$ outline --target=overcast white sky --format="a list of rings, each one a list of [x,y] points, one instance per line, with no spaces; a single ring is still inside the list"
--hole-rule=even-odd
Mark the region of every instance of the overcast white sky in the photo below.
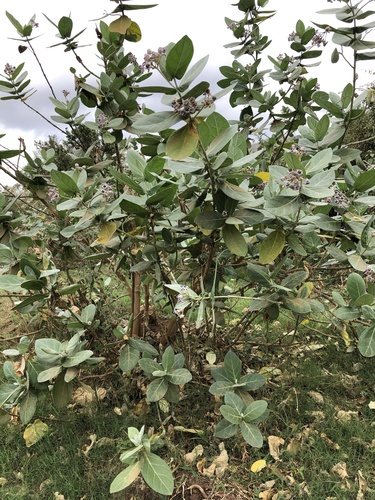
[[[68,67],[73,66],[83,74],[72,53],[64,53],[60,47],[44,49],[60,40],[55,37],[55,29],[42,14],[46,15],[57,23],[61,16],[71,16],[74,22],[74,34],[87,27],[81,41],[95,46],[97,40],[95,34],[95,21],[91,21],[114,9],[117,3],[107,0],[93,0],[86,2],[75,0],[65,0],[61,2],[20,0],[14,1],[2,0],[0,15],[0,74],[7,62],[15,66],[24,61],[38,91],[30,100],[30,104],[48,115],[54,114],[48,98],[50,94],[34,59],[29,51],[19,54],[17,49],[19,42],[8,39],[16,36],[16,31],[5,16],[6,9],[24,25],[35,14],[40,27],[34,31],[39,37],[33,44],[53,85],[58,98],[63,98],[62,90],[73,90],[73,79]],[[132,11],[128,14],[140,25],[143,33],[143,40],[136,44],[129,44],[129,48],[141,61],[147,48],[155,49],[177,41],[186,33],[193,40],[195,48],[194,62],[209,53],[210,59],[203,78],[213,83],[222,77],[217,68],[224,64],[231,64],[232,58],[228,49],[223,48],[224,44],[235,41],[224,22],[224,17],[240,20],[240,12],[231,5],[236,0],[133,0],[135,4],[159,3],[156,8]],[[320,10],[338,6],[323,0],[270,0],[265,9],[278,11],[273,19],[263,24],[262,32],[274,40],[268,52],[275,57],[288,49],[288,34],[293,31],[297,20],[302,19],[306,25],[316,22],[328,21],[334,23],[334,18],[315,13]],[[21,136],[25,139],[29,152],[33,150],[34,140],[44,138],[55,132],[43,120],[20,104],[12,101],[0,101],[0,133],[8,134],[0,143],[12,149],[18,148],[17,138]],[[322,90],[340,91],[351,78],[350,72],[344,64],[330,65],[329,60],[334,47],[331,43],[324,49],[326,62],[322,68],[311,68],[311,75],[319,77]],[[80,57],[92,67],[98,60],[92,58],[93,48],[87,47],[79,50]],[[362,83],[372,81],[372,76],[364,70],[374,69],[374,63],[362,64],[359,75]],[[271,68],[271,64],[264,59],[262,69]],[[239,59],[244,65],[251,61],[245,57]]]

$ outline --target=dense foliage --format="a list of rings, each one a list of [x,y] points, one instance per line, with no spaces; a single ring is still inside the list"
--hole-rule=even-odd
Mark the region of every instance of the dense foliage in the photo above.
[[[149,50],[141,64],[127,47],[141,38],[140,26],[126,15],[139,7],[117,0],[112,22],[99,21],[96,48],[102,63],[99,73],[84,66],[79,56],[79,34],[73,34],[73,21],[67,16],[54,23],[64,51],[71,51],[85,72],[83,77],[75,67],[76,94],[59,101],[50,88],[56,114],[49,119],[67,128],[67,142],[62,150],[53,138],[40,146],[35,158],[23,150],[0,151],[2,166],[21,186],[16,192],[1,193],[0,288],[14,298],[16,311],[44,321],[47,338],[36,340],[34,347],[22,338],[18,348],[5,350],[4,374],[7,380],[0,388],[0,403],[5,423],[17,407],[22,424],[32,421],[39,395],[51,389],[57,408],[68,404],[79,369],[95,364],[95,374],[107,362],[118,364],[126,379],[133,370],[151,379],[145,394],[149,402],[166,405],[179,403],[182,387],[194,377],[192,346],[225,354],[224,365],[212,367],[211,394],[225,399],[214,435],[225,439],[239,431],[250,446],[261,447],[263,439],[258,425],[267,415],[267,403],[248,394],[264,385],[265,378],[250,371],[244,375],[239,356],[232,351],[240,343],[258,342],[254,323],[262,317],[265,331],[286,311],[294,318],[294,336],[301,322],[327,316],[333,328],[340,332],[347,347],[354,343],[364,357],[375,355],[375,283],[373,216],[375,176],[370,157],[362,159],[360,150],[347,145],[351,130],[364,113],[363,103],[372,91],[357,92],[356,81],[357,64],[375,58],[375,43],[366,39],[373,26],[365,1],[345,0],[324,12],[334,21],[307,27],[300,19],[289,36],[290,53],[269,57],[273,70],[263,70],[263,52],[272,41],[261,33],[261,24],[276,13],[266,10],[267,0],[239,0],[239,20],[225,19],[235,41],[230,44],[233,65],[221,67],[220,92],[211,93],[209,82],[200,79],[209,56],[193,62],[194,46],[187,34],[164,48]],[[174,485],[168,465],[151,451],[152,438],[130,427],[129,438],[135,447],[121,455],[128,468],[113,481],[112,492],[128,486],[140,473],[152,489],[170,495]],[[337,93],[321,90],[312,72],[332,35],[332,64],[343,58],[352,66],[353,80]],[[27,106],[33,90],[23,63],[17,67],[7,64],[0,82],[1,99],[14,99]],[[105,299],[113,286],[131,297],[127,318],[109,317],[112,305]],[[25,47],[33,47],[35,19],[24,25],[7,13]],[[229,97],[230,106],[239,109],[238,121],[229,121],[215,109],[215,101]],[[160,95],[161,111],[148,108],[148,96]],[[155,73],[164,79],[164,86],[145,83]],[[154,465],[167,478],[164,485],[153,475]],[[112,343],[116,342],[118,358],[114,361]],[[10,163],[13,156],[22,158],[18,164]]]

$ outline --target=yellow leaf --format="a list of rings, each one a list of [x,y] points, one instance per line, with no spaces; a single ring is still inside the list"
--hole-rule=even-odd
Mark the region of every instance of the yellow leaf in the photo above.
[[[110,23],[109,27],[109,31],[119,33],[125,35],[128,29],[131,25],[132,23],[131,19],[127,16],[121,16],[121,17],[114,21]]]
[[[264,458],[253,463],[250,468],[251,472],[257,473],[258,472],[265,468],[267,465],[266,460],[265,462]]]
[[[199,140],[199,136],[196,128],[194,124],[189,123],[180,129],[173,132],[168,139],[166,145],[166,154],[174,160],[182,160],[190,156],[196,149],[198,145]]]
[[[114,222],[105,222],[102,226],[99,232],[98,237],[95,241],[96,244],[106,244],[111,239],[115,232],[117,228],[116,223]]]
[[[351,340],[346,329],[346,327],[347,326],[343,325],[340,332],[341,336],[344,341],[346,347],[349,347],[351,344]]]
[[[25,441],[27,447],[30,447],[36,443],[41,439],[47,434],[49,430],[48,425],[39,419],[36,419],[32,424],[28,424],[24,432],[23,437]]]
[[[268,172],[259,172],[255,174],[255,178],[256,177],[260,178],[263,182],[268,182],[270,177],[270,173]]]
[[[304,298],[302,299],[308,298],[313,290],[314,286],[312,282],[305,282],[299,289],[297,293],[297,297]]]

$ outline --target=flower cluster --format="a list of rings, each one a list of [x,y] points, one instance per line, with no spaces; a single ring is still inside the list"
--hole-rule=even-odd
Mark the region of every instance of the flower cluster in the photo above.
[[[368,265],[367,264],[366,269],[363,274],[364,274],[364,277],[365,281],[372,283],[375,283],[375,273],[373,269]]]
[[[294,144],[293,144],[290,149],[290,152],[294,154],[300,158],[306,153],[306,148],[303,146],[299,147],[298,145]]]
[[[328,203],[343,209],[348,209],[350,205],[350,201],[349,200],[341,190],[336,186],[335,187],[335,192],[331,197],[327,198]]]
[[[113,199],[114,195],[114,191],[113,186],[109,183],[106,182],[102,184],[101,189],[101,193],[106,200],[107,201],[109,201]]]
[[[104,113],[100,113],[97,118],[98,126],[101,128],[106,127],[104,126],[108,125],[108,118]]]
[[[321,45],[326,46],[328,43],[327,39],[326,41],[327,31],[319,32],[317,29],[312,39],[312,45],[319,47],[320,47]]]
[[[190,303],[191,298],[189,294],[189,289],[187,285],[181,285],[181,289],[180,293],[176,296],[177,302],[174,308],[174,313],[180,318],[184,318],[184,310]]]
[[[133,64],[137,64],[137,59],[135,55],[131,53],[128,56],[128,58],[129,62]]]
[[[146,71],[144,70],[150,71],[151,69],[155,69],[157,68],[160,61],[161,56],[165,55],[166,52],[164,47],[159,47],[157,51],[154,51],[150,49],[149,48],[144,56],[144,60],[142,64],[140,66],[141,71]]]
[[[297,37],[297,33],[294,31],[290,33],[288,37],[288,41],[291,42],[295,41]]]
[[[208,89],[203,93],[204,97],[203,106],[205,107],[209,107],[215,102],[216,98],[215,96],[211,94],[210,89]]]
[[[13,76],[12,75],[16,68],[10,64],[8,63],[6,63],[4,70],[5,74],[9,76]]]
[[[49,202],[51,203],[55,203],[59,198],[59,192],[57,188],[55,187],[51,187],[47,192],[47,197]]]
[[[179,114],[184,117],[186,117],[195,113],[201,109],[198,104],[195,98],[191,97],[187,99],[174,99],[171,104],[172,104],[173,109]]]
[[[304,178],[302,170],[297,170],[289,169],[289,173],[286,175],[281,177],[280,181],[281,180],[284,186],[290,188],[294,190],[300,190],[303,185],[305,185],[309,184],[309,179]]]

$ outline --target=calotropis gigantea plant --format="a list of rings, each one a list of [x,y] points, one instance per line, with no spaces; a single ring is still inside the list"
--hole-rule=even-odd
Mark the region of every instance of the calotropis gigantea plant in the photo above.
[[[118,278],[131,296],[131,320],[125,334],[133,338],[152,334],[148,319],[161,311],[172,318],[170,329],[157,334],[166,342],[179,338],[187,360],[190,342],[235,343],[242,340],[258,342],[250,327],[259,315],[270,325],[284,311],[293,318],[295,335],[302,320],[326,314],[337,330],[348,329],[363,356],[375,355],[374,320],[374,251],[373,217],[375,177],[371,159],[364,162],[359,149],[345,143],[348,129],[364,111],[363,103],[368,94],[358,89],[357,66],[375,58],[375,42],[370,40],[374,18],[365,1],[344,0],[329,6],[324,15],[333,22],[307,25],[299,19],[289,31],[290,52],[268,57],[265,70],[264,49],[272,50],[271,39],[260,32],[264,22],[277,13],[267,10],[267,0],[239,0],[239,19],[224,20],[236,39],[229,46],[234,61],[221,67],[220,92],[214,92],[204,72],[208,57],[194,61],[194,45],[188,33],[165,47],[149,49],[141,63],[127,44],[140,38],[140,29],[126,14],[132,4],[117,0],[112,23],[98,22],[96,48],[102,63],[99,70],[88,68],[79,56],[79,34],[73,34],[73,21],[66,16],[54,23],[63,48],[74,55],[75,94],[58,99],[50,87],[56,115],[46,120],[68,128],[73,137],[70,169],[61,171],[53,148],[31,156],[21,144],[22,169],[10,162],[16,150],[1,156],[1,167],[21,184],[20,192],[1,195],[0,288],[11,295],[19,312],[30,314],[50,313],[61,326],[70,313],[66,300],[87,308],[95,303],[98,316],[105,302],[97,299],[105,270]],[[345,61],[351,66],[353,78],[336,91],[321,89],[314,72],[323,51],[332,50],[332,64]],[[32,96],[23,63],[15,67],[8,63],[0,84],[3,99],[15,99],[30,107]],[[125,335],[120,364],[126,373],[136,366],[141,353],[155,356],[155,347],[128,341]],[[236,408],[233,426],[255,419],[251,408],[229,395],[225,406]],[[33,47],[34,19],[25,26],[7,14],[25,45]],[[180,379],[155,362],[148,373],[159,378],[164,390]],[[90,268],[90,279],[77,283],[71,275],[75,256]],[[238,120],[230,120],[216,109],[216,100],[228,97],[230,106],[239,110]],[[79,130],[83,124],[97,135],[96,144],[84,149]],[[336,287],[335,272],[346,286],[332,294],[318,286],[321,281]],[[149,96],[160,96],[160,106],[151,110]],[[241,301],[241,316],[233,323],[234,305]],[[98,332],[91,328],[92,342],[98,341]],[[229,379],[230,392],[237,383]],[[266,410],[263,402],[256,415]],[[121,324],[114,330],[121,336]]]
[[[52,150],[33,160],[25,151],[27,166],[16,176],[39,202],[48,215],[48,227],[40,225],[63,252],[90,235],[85,259],[99,263],[110,257],[116,272],[129,271],[132,277],[132,335],[141,333],[140,312],[141,287],[148,298],[153,295],[176,311],[176,299],[169,290],[171,272],[175,281],[189,284],[192,292],[199,294],[199,324],[215,335],[225,302],[251,288],[254,290],[242,324],[248,325],[262,310],[270,320],[277,319],[281,307],[295,314],[297,325],[304,316],[325,310],[326,304],[315,298],[312,284],[317,253],[320,265],[328,268],[338,262],[363,273],[370,266],[373,245],[369,212],[373,204],[371,193],[374,183],[372,171],[362,163],[359,150],[345,147],[345,133],[349,124],[363,112],[361,104],[367,93],[357,94],[355,78],[338,93],[320,91],[312,69],[327,44],[330,32],[338,49],[334,49],[333,61],[352,50],[354,76],[357,63],[373,57],[371,42],[362,40],[364,33],[371,29],[368,19],[371,13],[347,1],[327,12],[346,24],[345,28],[319,24],[320,31],[299,21],[289,36],[292,53],[270,58],[275,68],[270,72],[261,69],[263,51],[271,41],[260,33],[259,18],[265,19],[275,13],[264,10],[267,2],[250,0],[238,3],[243,20],[226,20],[237,41],[230,47],[235,58],[233,65],[220,68],[225,78],[218,83],[224,91],[212,96],[207,81],[198,79],[207,62],[207,56],[191,65],[194,47],[188,35],[158,51],[149,50],[142,65],[131,52],[126,54],[122,46],[128,33],[117,24],[100,22],[97,48],[104,62],[104,71],[97,78],[92,70],[85,78],[77,77],[77,96],[62,102],[53,98],[58,122],[74,128],[82,123],[84,115],[79,114],[80,101],[94,109],[95,121],[85,123],[97,133],[101,142],[114,148],[106,157],[76,148],[73,154],[71,171],[60,172],[55,164]],[[31,279],[24,265],[20,276],[3,276],[1,286],[14,292],[27,289],[27,298],[17,307],[28,312],[59,294],[80,292],[78,286],[58,288],[58,273],[51,262],[46,270],[35,263]],[[5,266],[30,261],[25,238],[22,245],[13,245],[13,235],[2,252]],[[215,101],[230,91],[230,105],[241,107],[239,122],[231,123],[215,110]],[[22,68],[7,68],[2,88],[12,100],[21,97],[15,90]],[[171,110],[156,112],[138,103],[139,98],[151,93],[162,94],[162,101]],[[71,40],[72,23],[64,18],[56,26],[68,50],[78,50],[77,42]],[[153,71],[165,79],[165,86],[141,84]],[[30,36],[14,18],[8,16],[23,37]],[[266,78],[277,83],[279,90],[265,90]],[[225,288],[227,283],[239,285],[229,296]],[[239,59],[249,57],[253,64],[241,64]]]

